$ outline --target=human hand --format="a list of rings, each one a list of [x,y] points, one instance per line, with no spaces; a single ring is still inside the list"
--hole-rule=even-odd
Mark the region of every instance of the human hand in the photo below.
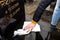
[[[25,32],[27,29],[27,32],[31,32],[33,28],[34,28],[36,24],[30,23],[24,28]]]

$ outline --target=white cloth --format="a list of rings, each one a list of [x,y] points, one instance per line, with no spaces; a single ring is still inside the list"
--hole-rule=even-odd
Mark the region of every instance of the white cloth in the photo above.
[[[31,33],[26,31],[28,30],[25,31],[24,29],[23,31],[24,27],[25,27],[30,23],[32,22],[24,22],[23,28],[21,29],[17,29],[19,30],[14,31],[14,36],[19,35],[25,35]],[[41,31],[40,26],[39,24],[36,24],[35,28],[31,31],[34,32],[40,32]]]

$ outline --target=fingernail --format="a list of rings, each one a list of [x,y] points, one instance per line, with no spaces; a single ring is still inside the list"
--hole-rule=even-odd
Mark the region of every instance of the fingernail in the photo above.
[[[25,30],[24,28],[23,30]]]
[[[28,30],[27,33],[29,32]]]

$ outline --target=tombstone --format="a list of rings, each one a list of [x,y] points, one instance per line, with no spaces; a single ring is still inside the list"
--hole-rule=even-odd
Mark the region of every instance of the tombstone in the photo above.
[[[5,40],[7,39],[8,40],[14,40],[10,38],[14,37],[13,36],[14,31],[18,29],[22,28],[23,24],[25,20],[25,13],[24,4],[24,0],[0,0],[0,19],[1,23],[0,21],[0,27],[1,31],[0,34],[2,37],[2,39],[5,38]],[[21,40],[24,40],[24,35],[22,38],[21,36]]]

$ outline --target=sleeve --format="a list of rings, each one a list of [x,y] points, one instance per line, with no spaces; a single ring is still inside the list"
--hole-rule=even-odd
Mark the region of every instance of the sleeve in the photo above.
[[[39,2],[39,5],[36,11],[35,12],[34,17],[33,15],[33,20],[35,23],[38,22],[41,17],[43,13],[43,12],[48,5],[51,4],[52,0],[42,0],[40,4]],[[32,23],[33,23],[33,22],[32,21]]]

